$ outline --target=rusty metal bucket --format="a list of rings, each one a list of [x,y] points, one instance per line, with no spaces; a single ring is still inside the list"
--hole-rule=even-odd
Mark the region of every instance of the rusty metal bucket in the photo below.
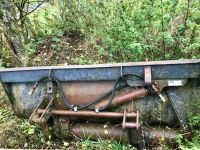
[[[93,139],[100,137],[105,138],[109,138],[133,143],[137,143],[142,136],[141,130],[144,124],[153,127],[158,125],[165,128],[167,126],[176,130],[182,129],[186,130],[188,123],[188,114],[199,112],[195,105],[200,98],[200,59],[195,60],[181,60],[128,63],[92,65],[74,66],[28,67],[30,68],[13,68],[0,70],[0,79],[9,98],[15,112],[20,117],[29,118],[30,122],[37,122],[46,127],[52,126],[60,137],[65,137],[70,135],[91,137]],[[145,130],[148,136],[156,133],[149,130]],[[104,135],[105,125],[109,125],[107,134]],[[171,137],[175,138],[173,132]]]

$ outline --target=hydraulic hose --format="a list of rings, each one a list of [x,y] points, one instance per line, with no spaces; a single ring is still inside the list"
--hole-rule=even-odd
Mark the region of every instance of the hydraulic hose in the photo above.
[[[87,104],[83,105],[77,105],[79,106],[72,105],[67,102],[67,99],[64,93],[63,89],[59,80],[51,73],[51,74],[45,77],[43,77],[37,81],[34,85],[32,89],[31,94],[33,94],[34,90],[37,88],[38,84],[44,80],[48,79],[51,80],[56,83],[57,86],[61,94],[62,99],[64,103],[68,108],[73,109],[76,107],[76,110],[80,110],[83,109],[88,108],[92,109],[89,107],[103,100],[109,96],[110,96],[109,100],[107,104],[101,108],[98,109],[101,111],[107,109],[111,104],[115,95],[115,92],[129,86],[126,83],[121,85],[119,85],[119,83],[127,80],[129,78],[127,77],[133,76],[138,77],[143,80],[143,77],[139,75],[135,74],[125,74],[119,77],[116,81],[112,90],[106,93],[95,100]]]

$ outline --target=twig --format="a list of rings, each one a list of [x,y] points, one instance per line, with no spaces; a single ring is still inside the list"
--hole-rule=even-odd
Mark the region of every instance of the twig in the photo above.
[[[36,10],[46,1],[44,0],[39,4],[34,8],[34,9],[29,12],[26,12],[22,10],[22,11],[26,13],[26,14],[19,18],[18,20],[22,19]]]
[[[187,0],[187,10],[184,22],[184,26],[187,27],[187,22],[189,14],[190,4],[190,0]]]
[[[163,8],[162,3],[163,5],[163,1],[161,0],[161,8],[162,6],[161,10],[162,18],[161,22],[162,30],[162,39],[163,51],[164,55],[163,53],[163,59],[165,59],[166,51],[165,44],[166,46],[164,37],[163,32],[164,34],[164,21],[163,14],[164,16]]]

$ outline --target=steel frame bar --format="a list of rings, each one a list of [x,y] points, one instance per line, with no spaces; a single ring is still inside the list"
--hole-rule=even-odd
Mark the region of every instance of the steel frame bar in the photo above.
[[[74,112],[76,111],[60,110],[52,110],[48,113],[55,115],[71,116],[76,116],[81,117],[79,116],[90,117],[98,117],[102,118],[100,117],[105,118],[123,118],[123,113],[113,112],[97,112],[99,113],[92,111],[80,111]],[[126,117],[136,117],[137,115],[137,113],[133,113],[133,112],[131,113],[126,113]],[[38,108],[37,113],[41,114],[44,113],[45,110],[43,109],[39,109]]]
[[[139,75],[144,76],[144,70],[145,66],[151,66],[152,70],[152,79],[177,79],[200,78],[200,59],[195,60],[189,60],[167,61],[143,62],[130,63],[108,64],[95,65],[69,66],[38,67],[20,68],[4,69],[0,70],[0,81],[5,83],[16,82],[34,82],[47,75],[48,77],[50,69],[54,73],[55,77],[62,81],[101,81],[116,80],[121,74],[123,71],[123,74],[134,73]]]

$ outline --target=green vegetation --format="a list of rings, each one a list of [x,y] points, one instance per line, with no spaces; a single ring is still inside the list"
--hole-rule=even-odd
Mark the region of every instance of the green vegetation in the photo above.
[[[139,1],[127,0],[120,1],[112,0],[105,0],[101,1],[97,0],[84,0],[80,1],[76,0],[71,1],[45,2],[43,7],[30,13],[25,13],[20,10],[28,7],[32,7],[36,4],[31,1],[20,1],[10,0],[16,13],[23,14],[19,17],[15,16],[16,25],[12,25],[12,30],[17,29],[15,32],[19,35],[19,38],[22,43],[24,52],[21,52],[26,60],[25,65],[47,65],[56,58],[47,59],[41,62],[39,54],[43,53],[45,56],[45,51],[51,51],[56,56],[61,57],[60,52],[65,54],[62,59],[57,58],[53,65],[65,62],[72,64],[86,64],[91,63],[114,62],[140,61],[146,59],[155,60],[172,59],[195,58],[199,58],[200,44],[200,5],[199,0],[195,0],[191,1],[187,0],[152,0]],[[19,55],[10,45],[6,40],[5,31],[5,24],[1,23],[1,42],[4,43],[1,47],[2,48],[0,59],[4,66],[15,66],[17,60],[22,61]],[[33,64],[32,61],[33,59],[39,59]],[[77,46],[83,46],[79,50]],[[69,41],[68,38],[73,39],[73,41]],[[67,43],[70,43],[68,48]]]
[[[52,0],[48,2],[28,0],[1,0],[0,5],[0,67],[33,66],[69,64],[87,64],[117,62],[140,61],[147,59],[154,60],[200,58],[200,0],[117,0],[62,0],[58,1]],[[9,106],[5,103],[6,99],[1,89],[0,94],[0,147],[9,148],[66,148],[67,141],[52,141],[51,138],[45,139],[39,127],[28,124],[27,120],[21,120],[14,116],[12,111]],[[76,143],[72,142],[70,146],[82,149],[103,149],[104,144],[113,148],[110,149],[131,149],[128,147],[115,142],[103,141],[93,142],[85,141]],[[182,147],[183,143],[188,147],[199,147],[200,135],[199,127],[200,121],[200,114],[191,118],[191,126],[194,132],[194,139],[185,142],[181,136],[176,139]]]
[[[179,143],[179,146],[180,148],[189,150],[191,149],[195,150],[199,149],[200,145],[200,114],[196,114],[198,115],[191,115],[189,119],[190,125],[190,127],[193,133],[193,135],[192,139],[183,139],[185,138],[181,135],[180,134],[177,138],[177,142]],[[197,106],[200,110],[200,101],[198,101],[199,103],[198,102]]]
[[[42,131],[39,126],[31,125],[29,124],[27,120],[23,119],[19,119],[14,113],[11,107],[8,103],[8,100],[5,94],[1,85],[0,86],[0,112],[0,147],[3,148],[41,148],[45,143],[44,135],[43,135]]]
[[[61,4],[62,8],[63,19],[66,23],[65,28],[70,31],[75,30],[79,30],[85,35],[87,41],[94,45],[98,54],[100,55],[107,56],[109,61],[123,62],[128,61],[138,61],[147,58],[151,60],[173,59],[188,58],[195,58],[199,57],[200,42],[199,35],[199,23],[200,15],[199,17],[200,6],[199,1],[172,1],[168,0],[164,1],[156,0],[152,1],[148,0],[144,1],[131,1],[133,0],[117,1],[113,0],[109,1],[90,1],[84,0],[80,2],[76,1],[69,3]]]
[[[103,149],[110,150],[128,150],[126,149],[131,150],[136,150],[136,148],[135,148],[130,145],[126,145],[120,144],[115,141],[111,142],[112,141],[107,141],[99,140],[95,142],[95,141],[86,140],[81,143],[81,147],[79,147],[83,150],[94,149],[94,150],[96,149],[105,150]]]

